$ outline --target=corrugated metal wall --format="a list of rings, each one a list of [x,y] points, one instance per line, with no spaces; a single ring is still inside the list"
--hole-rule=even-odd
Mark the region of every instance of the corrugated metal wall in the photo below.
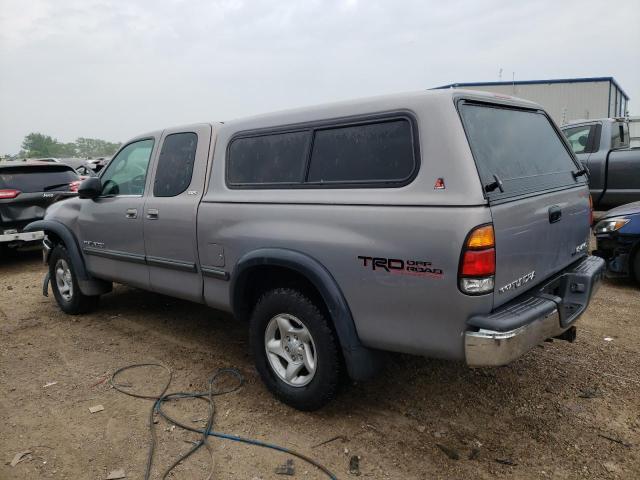
[[[601,81],[597,82],[588,82],[536,84],[512,84],[472,86],[465,86],[464,88],[504,94],[519,97],[533,101],[542,105],[556,122],[561,125],[575,119],[603,118],[610,115],[615,116],[616,108],[621,109],[624,99],[618,89],[608,81]],[[609,91],[611,85],[611,99],[609,99]],[[616,91],[617,93],[618,104],[616,107]]]
[[[622,93],[614,84],[611,84],[610,110],[610,117],[620,117],[625,116],[627,109],[627,102]]]

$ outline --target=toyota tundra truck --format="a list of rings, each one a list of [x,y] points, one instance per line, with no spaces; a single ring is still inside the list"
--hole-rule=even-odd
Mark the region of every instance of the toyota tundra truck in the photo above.
[[[258,373],[274,395],[299,410],[318,409],[334,397],[345,372],[356,381],[375,375],[385,350],[462,361],[475,368],[507,365],[549,337],[573,339],[577,318],[584,312],[602,277],[604,260],[587,255],[591,213],[587,177],[558,128],[539,105],[516,98],[459,90],[394,95],[274,113],[235,121],[197,124],[151,132],[131,139],[121,147],[99,178],[88,178],[79,187],[79,196],[50,206],[45,217],[26,229],[44,231],[48,271],[44,289],[50,281],[57,305],[66,313],[79,314],[92,309],[115,282],[208,305],[248,321],[250,342]]]

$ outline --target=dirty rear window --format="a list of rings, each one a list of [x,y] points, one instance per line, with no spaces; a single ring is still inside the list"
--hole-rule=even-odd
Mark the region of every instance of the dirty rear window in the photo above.
[[[494,174],[503,184],[504,193],[497,189],[487,193],[492,197],[503,197],[572,185],[577,184],[571,173],[578,169],[563,142],[547,117],[542,112],[497,107],[468,103],[464,103],[459,107],[467,136],[484,187],[495,182]],[[585,177],[579,177],[581,182]]]
[[[240,138],[233,140],[229,150],[228,179],[230,183],[237,185],[291,183],[299,183],[303,181],[306,163],[306,154],[310,140],[310,131],[299,131]]]
[[[69,189],[69,183],[78,179],[77,174],[69,167],[26,167],[14,167],[6,169],[0,169],[0,189],[14,189],[26,193],[53,191],[65,191]]]

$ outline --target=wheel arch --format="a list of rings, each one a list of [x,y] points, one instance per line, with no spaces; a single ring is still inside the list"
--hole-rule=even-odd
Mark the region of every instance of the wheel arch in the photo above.
[[[104,294],[112,290],[112,283],[93,278],[88,272],[77,241],[73,233],[66,225],[54,220],[40,220],[28,224],[23,231],[44,231],[47,236],[51,236],[64,245],[70,258],[81,292],[86,295],[90,296]]]
[[[323,304],[338,338],[349,376],[355,380],[364,380],[370,378],[378,371],[381,361],[381,352],[365,347],[360,341],[349,306],[336,281],[326,267],[317,260],[307,254],[294,250],[278,248],[263,248],[248,253],[239,259],[231,275],[230,300],[234,315],[246,319],[251,311],[250,298],[251,284],[262,271],[271,267],[285,270],[303,278],[314,288]]]

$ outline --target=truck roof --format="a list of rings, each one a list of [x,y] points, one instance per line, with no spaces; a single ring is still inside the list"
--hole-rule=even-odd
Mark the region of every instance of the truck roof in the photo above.
[[[426,106],[441,107],[447,105],[459,98],[465,98],[483,102],[539,109],[544,108],[534,102],[509,95],[462,89],[440,89],[434,90],[418,91],[354,99],[336,102],[332,102],[270,112],[223,121],[198,122],[189,124],[169,126],[165,128],[185,128],[204,123],[214,126],[221,125],[237,130],[245,130],[298,123],[309,121],[345,117],[355,115],[396,110],[411,110],[418,104]],[[158,129],[135,136],[127,142],[159,135],[165,129]]]
[[[400,108],[409,109],[416,104],[436,106],[451,102],[458,98],[467,98],[487,102],[542,109],[541,106],[531,101],[507,95],[479,91],[460,89],[444,89],[440,90],[433,90],[409,92],[348,100],[289,109],[240,118],[224,122],[225,126],[254,125],[262,124],[269,125],[296,123],[304,120],[303,116],[312,119],[336,118],[352,115],[357,111],[364,113],[389,110],[396,110]]]

